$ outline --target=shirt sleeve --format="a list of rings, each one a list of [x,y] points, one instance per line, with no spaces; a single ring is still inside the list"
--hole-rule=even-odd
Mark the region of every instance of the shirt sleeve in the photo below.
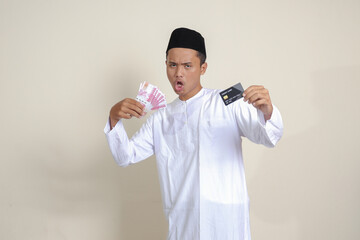
[[[268,147],[274,147],[283,135],[283,124],[282,120],[281,115],[277,107],[273,105],[273,112],[271,118],[265,122],[264,116],[262,112],[251,105],[243,101],[239,101],[241,105],[237,105],[235,111],[237,121],[242,132],[243,136],[247,138],[253,142],[258,144],[262,144]]]
[[[125,167],[132,164],[139,162],[149,157],[154,154],[153,140],[152,121],[152,116],[150,116],[144,125],[143,124],[139,131],[135,133],[133,137],[129,139],[126,132],[121,120],[116,124],[114,128],[110,130],[110,124],[108,120],[104,130],[110,150],[114,159],[119,166]]]

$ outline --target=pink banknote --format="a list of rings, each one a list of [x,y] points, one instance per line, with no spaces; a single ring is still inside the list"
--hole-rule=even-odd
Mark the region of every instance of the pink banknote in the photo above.
[[[137,94],[136,100],[140,102],[145,108],[145,112],[149,112],[149,111],[158,109],[163,108],[167,106],[165,96],[157,87],[145,81],[145,82],[141,83],[139,89],[138,96]]]

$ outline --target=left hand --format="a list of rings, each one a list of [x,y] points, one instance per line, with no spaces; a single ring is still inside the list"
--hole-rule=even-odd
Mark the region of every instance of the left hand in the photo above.
[[[244,99],[243,100],[248,103],[253,105],[253,106],[261,111],[264,115],[265,120],[269,120],[271,117],[273,110],[273,108],[269,93],[267,89],[262,86],[253,85],[246,89],[243,94]]]

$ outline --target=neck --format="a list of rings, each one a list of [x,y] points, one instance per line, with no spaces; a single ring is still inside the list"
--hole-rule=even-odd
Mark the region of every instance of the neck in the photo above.
[[[186,101],[190,99],[196,95],[201,91],[202,87],[200,84],[197,88],[196,88],[191,92],[186,95],[183,95],[179,96],[179,99],[183,101]]]

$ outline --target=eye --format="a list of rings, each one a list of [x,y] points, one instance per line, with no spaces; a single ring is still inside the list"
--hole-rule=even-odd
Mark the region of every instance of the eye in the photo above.
[[[172,67],[176,67],[176,64],[172,63],[170,63],[169,66]]]
[[[187,68],[191,68],[191,65],[188,64],[184,66]]]

